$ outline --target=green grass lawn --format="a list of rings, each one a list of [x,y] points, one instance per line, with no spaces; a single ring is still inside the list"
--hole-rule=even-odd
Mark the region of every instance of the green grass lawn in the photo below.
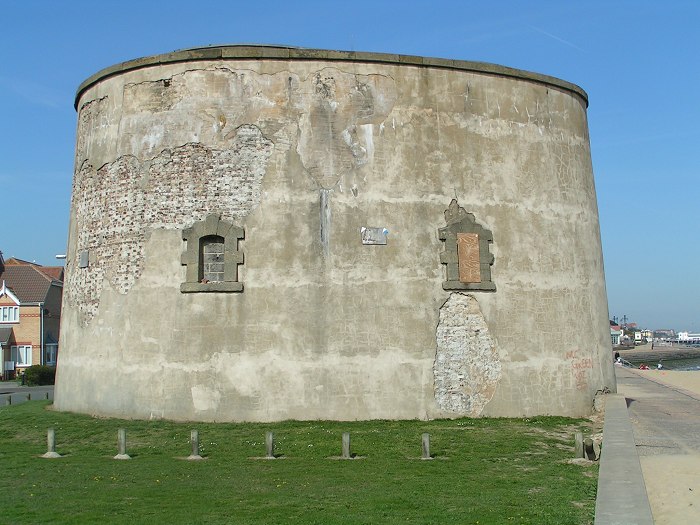
[[[293,422],[266,424],[191,424],[104,419],[52,411],[47,401],[34,401],[0,409],[0,523],[144,523],[364,524],[405,523],[438,524],[585,524],[593,522],[598,465],[581,466],[565,463],[573,454],[574,431],[589,433],[589,421],[551,417],[523,419],[468,419],[431,421]],[[190,429],[198,429],[204,462],[182,461],[190,452]],[[52,460],[39,457],[46,451],[46,434],[49,427],[55,428],[57,451],[66,457]],[[127,428],[127,445],[132,461],[113,460],[117,450],[117,429]],[[284,457],[273,460],[254,459],[265,455],[265,431],[275,432],[276,452]],[[351,432],[353,460],[340,460],[342,432]],[[432,461],[420,461],[422,432],[430,432]]]

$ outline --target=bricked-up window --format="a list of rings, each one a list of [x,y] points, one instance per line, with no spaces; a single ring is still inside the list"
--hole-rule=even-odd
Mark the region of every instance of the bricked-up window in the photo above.
[[[224,281],[224,257],[225,253],[224,246],[224,238],[219,236],[209,236],[200,239],[201,255],[200,272],[201,270],[200,280],[205,283],[208,282],[220,282]]]
[[[439,239],[445,242],[445,249],[440,255],[440,262],[446,265],[446,279],[443,283],[443,290],[496,291],[495,283],[491,280],[491,266],[494,262],[494,257],[490,252],[489,244],[493,242],[493,236],[491,231],[484,228],[476,222],[475,216],[467,211],[458,204],[457,200],[453,199],[445,213],[446,226],[438,230]]]
[[[244,238],[244,232],[242,228],[222,220],[216,214],[210,214],[205,220],[196,222],[191,227],[184,229],[182,234],[187,246],[180,262],[187,267],[185,274],[185,282],[181,283],[180,289],[182,293],[194,293],[207,292],[212,293],[243,292],[243,286],[238,277],[238,266],[243,264],[244,260],[243,251],[239,249],[239,241]]]

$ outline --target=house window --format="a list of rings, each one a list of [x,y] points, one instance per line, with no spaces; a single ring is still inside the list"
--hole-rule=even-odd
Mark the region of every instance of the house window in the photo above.
[[[16,363],[17,366],[30,366],[32,363],[32,345],[20,345],[16,346],[11,346],[11,360]]]
[[[2,306],[0,309],[0,323],[14,323],[19,322],[19,306]]]
[[[220,282],[224,281],[224,238],[219,236],[208,236],[200,239],[200,255],[201,259],[200,268],[200,280],[202,283],[213,282]]]
[[[55,366],[56,362],[57,350],[58,344],[45,344],[45,365]]]

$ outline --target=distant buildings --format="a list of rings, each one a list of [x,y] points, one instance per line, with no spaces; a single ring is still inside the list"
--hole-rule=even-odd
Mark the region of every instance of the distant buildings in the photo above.
[[[639,329],[637,323],[618,323],[615,316],[610,322],[611,341],[613,346],[641,345],[655,340],[663,342],[700,345],[700,333],[692,333],[685,331],[676,333],[674,329],[659,329],[655,330],[643,329]],[[625,315],[624,320],[628,319]]]
[[[700,333],[679,332],[677,337],[678,343],[700,344]]]
[[[610,320],[610,325],[611,341],[613,346],[628,345],[641,345],[653,341],[654,337],[654,332],[648,329],[642,330],[638,329],[636,323],[626,323],[623,325],[618,325],[614,320]]]
[[[676,337],[676,332],[672,329],[657,329],[656,331],[655,329],[653,334],[655,339],[671,339]]]
[[[0,360],[2,376],[8,379],[28,366],[40,364],[55,365],[57,357],[63,283],[63,267],[48,267],[14,258],[4,261],[0,251]]]

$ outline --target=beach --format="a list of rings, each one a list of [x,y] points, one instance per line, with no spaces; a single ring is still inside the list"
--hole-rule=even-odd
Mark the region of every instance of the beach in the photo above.
[[[700,370],[689,371],[663,370],[650,369],[652,370],[633,370],[643,377],[664,385],[673,388],[691,396],[700,399]]]

